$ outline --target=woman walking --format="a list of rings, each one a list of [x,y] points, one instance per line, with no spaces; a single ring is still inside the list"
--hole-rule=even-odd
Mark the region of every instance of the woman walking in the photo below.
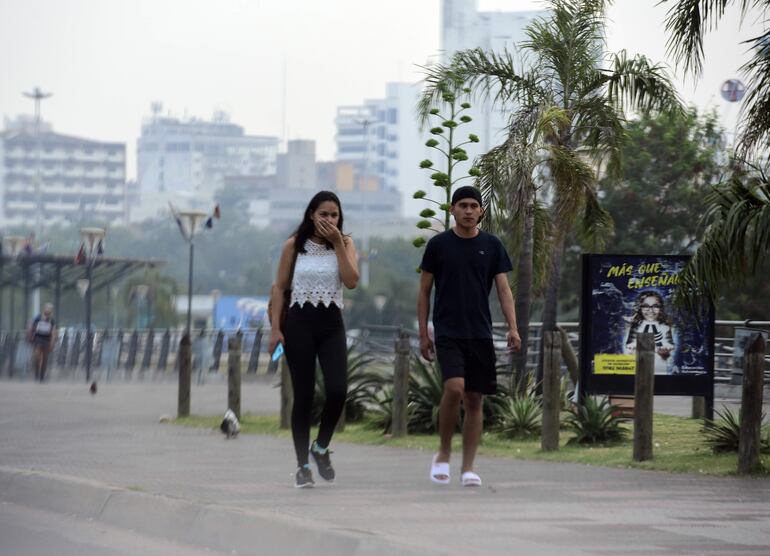
[[[312,198],[297,229],[284,245],[271,295],[271,319],[273,324],[268,348],[272,354],[280,343],[284,346],[293,386],[292,432],[298,465],[295,484],[297,488],[312,487],[314,483],[309,464],[309,453],[313,457],[322,478],[330,482],[336,477],[330,458],[329,445],[336,425],[344,409],[347,392],[347,348],[344,324],[342,319],[343,297],[342,284],[351,289],[356,286],[359,277],[354,244],[350,237],[343,235],[343,214],[341,204],[336,194],[322,190]],[[320,362],[326,393],[326,399],[317,436],[308,450],[312,407],[315,388],[316,359]],[[288,311],[284,312],[286,290],[291,290]]]

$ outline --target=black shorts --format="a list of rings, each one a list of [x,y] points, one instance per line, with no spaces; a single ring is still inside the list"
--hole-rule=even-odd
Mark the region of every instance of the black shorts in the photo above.
[[[497,384],[496,379],[496,356],[492,339],[460,339],[441,337],[435,340],[436,353],[444,382],[451,378],[465,378],[465,391],[490,395],[496,393]]]

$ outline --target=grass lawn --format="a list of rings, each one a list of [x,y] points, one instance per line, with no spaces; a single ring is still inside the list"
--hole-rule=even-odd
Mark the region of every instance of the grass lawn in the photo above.
[[[493,432],[484,432],[479,455],[519,459],[567,462],[618,468],[632,468],[713,475],[734,475],[737,467],[737,454],[714,454],[704,442],[701,432],[702,421],[679,417],[656,414],[654,418],[653,449],[653,460],[639,463],[632,460],[632,437],[630,424],[628,439],[620,444],[591,446],[568,445],[567,441],[573,434],[568,431],[561,431],[560,448],[557,452],[541,452],[539,437],[532,440],[508,440]],[[405,438],[395,439],[383,434],[368,422],[347,424],[344,431],[335,434],[335,441],[373,445],[383,445],[435,451],[438,442],[437,435],[411,435]],[[246,414],[241,421],[241,434],[266,434],[290,438],[290,431],[280,429],[278,416],[259,416]],[[174,423],[187,426],[218,429],[221,420],[221,416],[192,416],[187,418],[177,419]],[[764,453],[761,458],[764,468],[763,477],[767,477],[770,472],[770,455]],[[454,445],[460,449],[460,435],[456,435]]]

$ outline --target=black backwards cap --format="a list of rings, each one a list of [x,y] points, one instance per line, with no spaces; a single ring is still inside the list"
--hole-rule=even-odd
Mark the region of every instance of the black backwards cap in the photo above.
[[[471,198],[477,201],[479,205],[483,206],[482,199],[480,191],[476,188],[472,186],[462,186],[454,191],[453,196],[452,194],[451,204],[454,205],[459,201],[463,199]]]

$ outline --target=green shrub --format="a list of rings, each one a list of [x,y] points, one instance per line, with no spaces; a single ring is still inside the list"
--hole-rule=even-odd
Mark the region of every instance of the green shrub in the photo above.
[[[435,433],[438,429],[438,420],[440,404],[443,393],[443,379],[437,364],[433,362],[427,362],[421,359],[419,355],[412,353],[410,367],[408,404],[409,410],[408,433]]]
[[[619,408],[609,403],[608,399],[604,397],[599,400],[594,397],[586,397],[583,405],[573,405],[566,420],[567,428],[576,434],[567,443],[589,444],[618,442],[625,439],[628,431],[621,425],[626,419],[620,417]]]
[[[371,427],[378,430],[382,430],[383,434],[390,434],[392,430],[392,410],[394,391],[392,383],[390,384],[384,384],[375,395],[375,399],[370,412],[371,418],[370,423]]]
[[[520,397],[515,399],[507,398],[507,403],[504,407],[500,421],[500,431],[503,436],[510,439],[524,439],[539,435],[541,431],[542,423],[542,405],[538,397]]]
[[[702,430],[707,445],[711,448],[714,453],[721,453],[738,452],[740,429],[740,421],[739,412],[735,412],[724,406],[723,405],[722,410],[714,410],[719,420],[717,421],[706,421]],[[766,431],[765,435],[761,437],[760,449],[762,453],[770,453],[770,431]],[[764,413],[762,418],[764,421]]]

